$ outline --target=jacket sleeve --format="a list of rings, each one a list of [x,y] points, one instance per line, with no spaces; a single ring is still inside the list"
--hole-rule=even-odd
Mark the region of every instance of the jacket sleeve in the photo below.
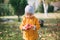
[[[25,24],[25,18],[23,18],[22,22],[21,22],[19,27],[20,29],[21,31],[22,29]]]
[[[40,24],[37,18],[36,18],[35,22],[36,24],[35,25],[37,30],[41,29],[40,28]]]

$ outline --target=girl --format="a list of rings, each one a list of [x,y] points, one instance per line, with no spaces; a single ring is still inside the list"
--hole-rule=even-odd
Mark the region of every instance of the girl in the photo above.
[[[25,17],[24,15],[23,20],[20,26],[20,28],[23,33],[23,39],[26,40],[37,40],[39,36],[38,33],[39,28],[40,29],[39,21],[38,20],[34,15],[34,10],[33,6],[29,5],[28,4],[25,8]]]

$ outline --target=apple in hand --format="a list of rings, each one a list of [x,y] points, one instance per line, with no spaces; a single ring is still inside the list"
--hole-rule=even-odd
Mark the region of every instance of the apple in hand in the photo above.
[[[25,26],[26,30],[28,30],[32,28],[32,25],[28,24]]]

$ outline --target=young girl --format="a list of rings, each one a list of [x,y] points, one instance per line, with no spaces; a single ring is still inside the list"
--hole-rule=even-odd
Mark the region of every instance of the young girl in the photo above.
[[[27,5],[25,8],[25,17],[24,15],[23,20],[20,26],[20,28],[23,33],[23,39],[26,40],[37,40],[39,36],[38,33],[39,28],[40,29],[39,21],[38,20],[34,15],[34,10],[33,6]]]

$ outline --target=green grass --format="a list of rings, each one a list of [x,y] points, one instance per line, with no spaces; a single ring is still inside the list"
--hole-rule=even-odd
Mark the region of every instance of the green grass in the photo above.
[[[60,27],[56,26],[50,26],[48,27],[47,25],[46,27],[42,27],[40,31],[39,30],[40,37],[41,35],[40,39],[42,40],[44,38],[46,40],[60,40],[60,33],[59,35],[60,31]]]
[[[16,22],[10,23],[5,23],[1,22],[0,25],[0,40],[24,40],[22,38],[22,34],[19,28],[20,23]],[[40,27],[42,28],[38,31],[39,33],[39,37],[40,35],[39,40],[41,39],[42,40],[60,40],[60,27],[58,26],[56,26],[52,25],[54,26],[45,25],[44,27]],[[49,23],[47,24],[51,23],[56,24],[56,22],[57,20],[60,24],[60,20],[59,22],[60,19],[55,20],[56,19],[42,19],[46,21],[45,23]]]
[[[22,40],[22,36],[18,26],[17,23],[7,23],[5,24],[0,24],[0,40]]]

